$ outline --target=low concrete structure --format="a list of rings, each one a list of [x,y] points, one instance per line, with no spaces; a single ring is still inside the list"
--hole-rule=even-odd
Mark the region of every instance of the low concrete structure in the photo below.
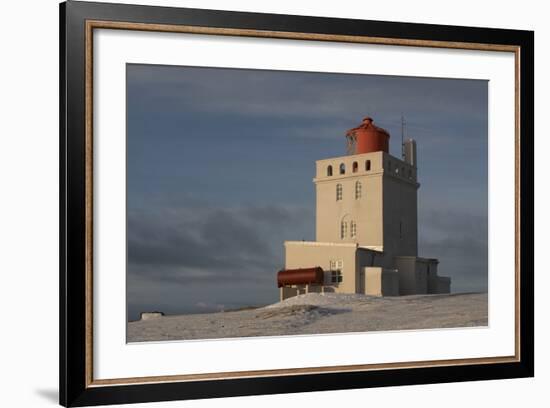
[[[314,181],[316,190],[316,241],[285,241],[285,266],[287,270],[318,267],[324,270],[324,283],[285,285],[280,288],[281,300],[314,290],[324,292],[372,294],[378,296],[391,296],[450,292],[450,279],[438,276],[438,259],[418,257],[417,192],[420,185],[417,180],[416,142],[410,139],[404,143],[405,161],[392,156],[387,151],[389,133],[375,126],[371,118],[366,118],[361,125],[347,132],[348,149],[352,154],[317,161]],[[360,142],[354,150],[357,137]]]
[[[164,314],[165,313],[156,311],[154,312],[142,312],[140,316],[140,320],[145,320],[156,319],[164,316]]]

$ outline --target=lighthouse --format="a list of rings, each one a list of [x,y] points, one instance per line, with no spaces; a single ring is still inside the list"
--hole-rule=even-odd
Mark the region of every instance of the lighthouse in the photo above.
[[[418,243],[417,194],[420,187],[417,178],[416,142],[411,139],[404,141],[402,158],[393,157],[389,152],[390,133],[376,125],[371,117],[365,117],[358,126],[345,132],[348,155],[317,160],[314,180],[316,195],[316,241],[285,241],[285,269],[277,273],[281,299],[312,292],[358,293],[380,296],[391,296],[450,292],[450,278],[438,275],[438,259],[418,257]],[[306,271],[312,271],[306,280]]]

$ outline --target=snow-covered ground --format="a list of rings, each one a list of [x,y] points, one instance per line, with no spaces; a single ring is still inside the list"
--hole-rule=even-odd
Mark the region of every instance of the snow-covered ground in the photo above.
[[[260,308],[205,314],[166,316],[128,323],[128,342],[198,339],[332,333],[359,332],[382,330],[396,330],[484,326],[488,325],[488,306],[486,293],[402,296],[398,297],[376,297],[357,294],[305,294]]]

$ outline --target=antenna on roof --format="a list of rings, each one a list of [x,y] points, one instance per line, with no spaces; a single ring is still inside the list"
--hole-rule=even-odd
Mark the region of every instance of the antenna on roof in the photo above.
[[[401,114],[401,132],[402,150],[402,157],[403,161],[405,157],[405,148],[404,141],[405,125],[406,123],[403,114]]]

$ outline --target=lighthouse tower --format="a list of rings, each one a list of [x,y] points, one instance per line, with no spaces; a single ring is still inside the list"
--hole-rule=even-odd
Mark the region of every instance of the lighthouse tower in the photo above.
[[[314,180],[316,188],[316,242],[353,242],[362,247],[383,248],[386,254],[417,256],[417,191],[419,187],[417,180],[415,140],[406,141],[406,150],[411,152],[405,161],[392,156],[388,152],[390,135],[387,131],[375,125],[370,117],[366,117],[358,127],[351,129],[346,133],[349,155],[316,161],[316,176]]]
[[[402,158],[393,157],[389,152],[390,133],[375,125],[372,118],[365,116],[360,125],[346,132],[347,155],[318,160],[314,180],[316,195],[316,241],[285,241],[285,270],[278,273],[278,284],[282,299],[308,292],[326,292],[357,293],[384,296],[450,292],[450,278],[438,276],[438,260],[433,258],[422,258],[418,256],[418,246],[417,193],[420,186],[417,179],[416,141],[409,139],[403,143]]]

